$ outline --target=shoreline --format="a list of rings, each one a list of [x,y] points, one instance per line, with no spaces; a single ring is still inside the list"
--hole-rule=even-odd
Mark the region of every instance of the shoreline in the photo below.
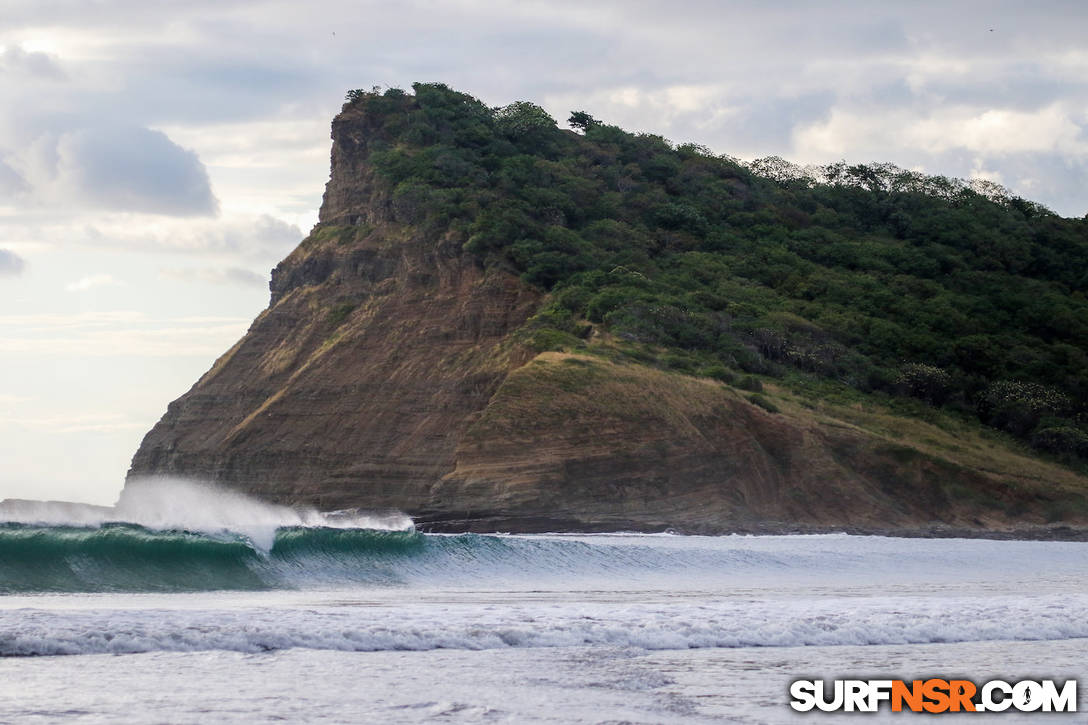
[[[659,524],[648,525],[640,522],[620,521],[581,522],[543,517],[521,518],[493,517],[471,518],[432,518],[425,515],[413,519],[415,529],[421,533],[534,534],[606,534],[613,533],[670,534],[700,536],[721,536],[736,535],[771,536],[845,534],[855,536],[940,539],[958,538],[1021,541],[1051,541],[1088,542],[1088,525],[1059,524],[1031,524],[1005,529],[982,529],[936,523],[911,527],[886,527],[859,525],[819,525],[773,522],[718,525],[703,523],[688,526]]]

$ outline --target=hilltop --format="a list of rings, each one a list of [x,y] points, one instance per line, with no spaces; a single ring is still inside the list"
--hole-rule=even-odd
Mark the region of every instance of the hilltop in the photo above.
[[[412,91],[354,91],[333,123],[332,168],[317,227],[273,272],[270,306],[144,439],[129,474],[171,473],[208,478],[276,501],[334,508],[394,508],[446,529],[581,530],[678,528],[691,531],[951,528],[992,531],[1088,520],[1088,219],[1064,219],[997,186],[930,177],[879,163],[800,169],[773,157],[748,164],[653,135],[628,133],[578,110],[563,129],[537,105],[522,101],[497,110],[440,84],[415,84]]]

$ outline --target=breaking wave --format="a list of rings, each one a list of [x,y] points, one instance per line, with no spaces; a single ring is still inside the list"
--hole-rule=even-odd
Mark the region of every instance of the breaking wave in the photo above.
[[[1088,638],[1088,558],[1082,543],[904,539],[848,536],[698,537],[660,535],[443,535],[419,533],[406,517],[349,511],[328,513],[270,505],[192,482],[157,481],[130,486],[115,507],[24,501],[0,502],[0,656],[224,650],[250,653],[295,648],[350,651],[519,648],[599,645],[653,649],[895,644]]]
[[[68,502],[13,500],[0,501],[0,593],[60,592],[245,590],[295,587],[338,573],[340,580],[382,580],[379,559],[410,554],[423,540],[413,529],[411,519],[401,514],[375,514],[357,511],[321,512],[272,504],[201,482],[168,478],[149,478],[128,483],[115,506],[98,506]]]
[[[408,517],[349,511],[329,513],[273,505],[192,481],[154,479],[129,484],[114,508],[59,502],[0,501],[0,594],[107,592],[187,592],[233,590],[303,590],[402,586],[461,587],[483,584],[517,590],[548,583],[667,590],[705,584],[716,589],[742,587],[754,582],[770,582],[777,586],[822,586],[825,581],[895,584],[925,582],[927,587],[974,578],[984,587],[1016,575],[1038,577],[1041,560],[1053,575],[1081,577],[1087,572],[1083,544],[1066,543],[903,540],[838,536],[787,537],[579,536],[436,535],[417,532]]]
[[[243,534],[227,530],[216,532],[150,529],[141,525],[109,522],[96,526],[48,526],[20,523],[0,523],[0,594],[47,592],[159,592],[334,588],[347,586],[458,585],[502,581],[521,584],[559,579],[603,577],[631,583],[697,575],[711,578],[740,573],[775,576],[790,572],[798,575],[813,568],[820,553],[779,553],[745,549],[681,548],[599,542],[563,537],[531,537],[468,534],[452,535],[423,534],[413,530],[383,530],[318,526],[279,527],[266,549]]]
[[[1088,597],[962,597],[934,600],[916,597],[848,598],[747,598],[692,602],[679,599],[651,605],[636,603],[617,608],[614,604],[504,601],[501,606],[444,605],[434,608],[407,606],[324,607],[320,606],[245,610],[125,609],[87,611],[21,610],[16,618],[0,616],[0,657],[217,650],[251,653],[296,648],[344,651],[418,651],[442,649],[476,650],[601,645],[659,650],[704,648],[896,645],[1005,640],[1020,641],[1088,638]]]
[[[244,535],[231,533],[211,534],[178,530],[159,531],[132,524],[108,523],[95,527],[46,527],[15,523],[0,524],[0,593],[129,591],[133,592],[287,588],[337,579],[344,581],[389,581],[381,561],[407,556],[422,545],[422,536],[412,531],[385,531],[350,529],[295,527],[277,530],[270,550],[264,551]]]
[[[367,528],[383,530],[412,528],[411,518],[399,513],[378,514],[353,510],[324,513],[308,507],[291,507],[269,503],[204,482],[177,478],[157,476],[128,481],[114,507],[69,502],[8,499],[0,502],[0,522],[31,524],[66,528],[77,527],[95,527],[107,524],[129,524],[159,531],[184,531],[216,534],[231,532],[243,536],[259,549],[270,550],[278,529],[289,527]]]

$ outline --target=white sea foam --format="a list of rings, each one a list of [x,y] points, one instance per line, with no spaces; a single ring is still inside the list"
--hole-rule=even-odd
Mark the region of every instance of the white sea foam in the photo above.
[[[488,607],[475,596],[471,602],[425,604],[412,606],[313,606],[233,610],[125,609],[99,611],[0,610],[0,656],[11,656],[218,650],[254,652],[295,648],[348,651],[521,648],[603,645],[659,650],[717,647],[771,647],[1053,640],[1088,637],[1088,596],[919,597],[877,597],[862,599],[836,597],[760,598],[690,602],[679,600],[650,605],[638,602],[538,602],[502,603],[498,598]]]
[[[185,530],[211,533],[230,532],[246,535],[258,548],[269,550],[278,528],[299,526],[308,527],[359,528],[401,530],[412,527],[411,518],[398,514],[372,514],[364,512],[339,512],[325,514],[309,507],[290,507],[268,503],[210,483],[181,478],[156,476],[128,481],[115,505],[111,507],[56,501],[7,500],[0,502],[0,521],[57,526],[96,526],[113,522],[124,522],[160,530]]]

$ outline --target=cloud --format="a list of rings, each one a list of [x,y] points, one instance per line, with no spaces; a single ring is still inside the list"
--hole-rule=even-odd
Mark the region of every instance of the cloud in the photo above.
[[[5,333],[0,339],[0,353],[7,355],[21,355],[121,357],[215,357],[236,342],[246,330],[250,322],[248,318],[224,317],[206,317],[152,318],[135,311],[122,310],[109,312],[60,314],[0,315],[0,326]]]
[[[0,195],[11,198],[22,194],[28,190],[29,188],[26,182],[19,173],[1,159],[0,160]]]
[[[23,74],[32,78],[36,81],[57,81],[66,79],[66,74],[49,54],[39,51],[28,51],[17,45],[5,48],[0,54],[0,73],[11,74]]]
[[[132,310],[111,310],[71,313],[45,313],[0,315],[0,326],[27,331],[100,329],[106,327],[121,327],[138,328],[142,326],[232,324],[246,322],[249,318],[230,316],[192,316],[169,318],[153,318],[140,311]]]
[[[109,412],[77,412],[47,416],[0,416],[0,427],[13,427],[58,433],[117,432],[115,431],[146,429],[148,424],[143,421],[132,421],[121,415]]]
[[[0,111],[0,193],[13,197],[27,214],[47,210],[70,216],[90,212],[135,212],[181,217],[216,216],[220,205],[212,190],[207,169],[194,151],[181,147],[161,131],[110,118],[108,114],[52,112],[25,112],[19,108]],[[27,99],[15,98],[7,101],[20,108]],[[0,90],[0,105],[5,100]]]
[[[895,108],[881,114],[866,112],[864,107],[836,107],[825,120],[798,127],[793,134],[793,151],[783,155],[804,163],[821,163],[842,158],[855,162],[888,161],[928,173],[954,177],[996,179],[1017,194],[1043,203],[1062,215],[1083,216],[1088,207],[1084,189],[1088,188],[1088,139],[1075,111],[1057,104],[1030,111],[952,107],[921,113]]]
[[[153,239],[151,243],[161,249],[182,252],[266,260],[277,260],[293,249],[303,237],[299,227],[263,213],[255,217],[234,219],[211,223],[176,225]]]
[[[5,220],[0,212],[0,236],[18,241],[19,249],[104,250],[184,257],[202,257],[213,266],[246,269],[269,268],[293,250],[304,236],[298,226],[266,214],[232,216],[214,219],[182,219],[143,214],[103,213],[95,215],[92,223],[81,223],[83,218],[66,216],[60,211]],[[176,264],[166,263],[163,268],[176,268]]]
[[[149,330],[110,330],[76,337],[28,338],[0,337],[0,350],[6,354],[35,354],[51,356],[142,357],[187,357],[214,358],[235,343],[246,331],[249,320],[241,324],[200,327],[168,328]]]
[[[65,286],[66,291],[71,292],[81,292],[100,287],[111,286],[123,286],[123,283],[117,280],[109,274],[95,274],[82,277],[82,278]]]
[[[118,310],[113,311],[66,313],[0,314],[0,326],[30,330],[63,329],[141,323],[147,321],[146,314],[133,310]]]
[[[0,249],[0,277],[5,276],[16,276],[22,273],[25,266],[24,260],[19,256],[9,250]]]
[[[228,284],[257,287],[265,287],[269,283],[266,275],[259,274],[251,270],[237,267],[228,267],[226,268],[165,268],[160,270],[160,274],[165,277],[190,282],[202,282],[220,285]]]
[[[140,127],[107,126],[76,130],[64,134],[57,140],[57,185],[73,197],[93,207],[108,210],[151,213],[179,216],[213,216],[218,213],[218,202],[212,192],[206,169],[194,152],[181,148],[161,132]]]
[[[12,82],[0,89],[0,115],[51,113],[48,124],[30,114],[18,123],[24,130],[50,128],[47,139],[78,156],[76,166],[104,185],[77,183],[79,200],[94,209],[121,209],[188,216],[214,213],[214,196],[199,181],[201,168],[181,147],[197,149],[228,209],[296,215],[306,210],[286,207],[288,194],[296,205],[314,204],[309,180],[325,170],[327,148],[313,153],[313,138],[326,145],[324,130],[347,88],[440,79],[496,105],[523,98],[542,102],[560,121],[576,107],[607,121],[745,157],[774,154],[801,160],[824,151],[855,161],[920,157],[934,171],[942,153],[960,147],[985,156],[984,166],[1010,178],[998,155],[1062,150],[1081,158],[1088,153],[1070,146],[1088,106],[1088,57],[1081,38],[1088,5],[1058,1],[1027,6],[966,1],[962,12],[950,16],[944,3],[922,0],[908,6],[837,0],[821,3],[692,2],[529,0],[515,3],[461,0],[440,4],[411,0],[358,13],[348,0],[329,0],[321,13],[281,0],[210,2],[161,7],[128,0],[113,0],[100,4],[18,2],[6,15],[0,43],[17,42],[8,60]],[[121,182],[85,154],[89,126],[159,129],[170,135],[157,151],[191,173],[174,176],[185,193],[175,194],[148,184],[165,165],[156,162],[147,176],[120,168]],[[66,92],[43,96],[27,74],[32,65],[65,85]],[[257,166],[269,172],[229,191],[223,190]],[[134,156],[144,155],[157,145],[136,135]],[[115,137],[94,140],[104,150],[124,143]],[[0,149],[21,146],[0,130]],[[411,21],[412,44],[398,31]],[[277,126],[274,136],[255,128],[263,123]],[[257,202],[277,194],[277,207]],[[850,129],[859,130],[858,144],[851,143]],[[337,18],[334,37],[326,18]]]
[[[959,147],[986,154],[1003,154],[1013,152],[1042,152],[1061,151],[1077,155],[1088,153],[1088,139],[1083,138],[1084,129],[1058,104],[1034,111],[1021,111],[993,108],[980,111],[975,109],[960,113],[938,114],[912,124],[908,130],[908,140],[920,148],[933,152],[940,152],[950,148]]]
[[[736,103],[737,111],[728,121],[730,132],[730,148],[723,151],[732,155],[744,156],[771,149],[787,147],[790,143],[794,129],[805,124],[817,122],[828,117],[835,101],[835,94],[829,91],[778,98],[746,98]]]

